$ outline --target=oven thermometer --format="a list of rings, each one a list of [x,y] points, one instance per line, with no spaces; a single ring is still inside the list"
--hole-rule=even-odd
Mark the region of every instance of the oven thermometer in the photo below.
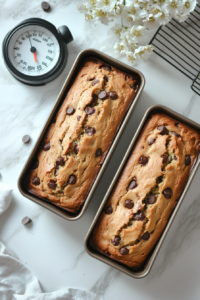
[[[63,70],[67,62],[68,54],[66,43],[67,44],[73,40],[73,38],[67,26],[62,26],[56,29],[54,25],[42,19],[36,18],[32,18],[24,21],[18,25],[5,36],[3,43],[3,53],[4,61],[8,69],[13,76],[20,81],[26,84],[36,86],[45,84],[55,79]]]

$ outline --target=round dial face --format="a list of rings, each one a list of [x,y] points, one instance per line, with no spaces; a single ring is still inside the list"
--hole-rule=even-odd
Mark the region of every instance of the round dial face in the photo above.
[[[44,27],[37,25],[29,25],[19,29],[13,34],[9,42],[8,49],[8,56],[11,62],[16,69],[20,72],[26,75],[33,76],[38,76],[43,75],[47,73],[54,68],[59,59],[60,53],[60,47],[58,42],[56,38],[53,33]]]

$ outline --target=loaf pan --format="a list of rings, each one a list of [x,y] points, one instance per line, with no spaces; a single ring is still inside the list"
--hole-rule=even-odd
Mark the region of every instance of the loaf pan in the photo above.
[[[62,217],[68,220],[76,220],[83,216],[100,179],[112,154],[123,131],[133,111],[145,84],[145,80],[143,74],[137,70],[107,55],[101,52],[94,49],[88,49],[79,53],[75,61],[59,94],[55,104],[50,114],[44,127],[41,132],[37,141],[24,167],[18,180],[18,186],[19,190],[23,196],[31,200],[53,212]],[[99,59],[109,64],[126,73],[131,74],[137,74],[140,79],[140,85],[134,99],[130,105],[126,114],[120,126],[109,150],[98,174],[78,214],[73,214],[53,204],[48,200],[40,198],[34,195],[29,193],[25,188],[24,184],[25,178],[32,164],[34,158],[39,149],[48,128],[52,122],[59,108],[62,104],[65,98],[66,94],[70,88],[76,76],[83,61],[89,57],[91,57]]]
[[[170,227],[181,205],[189,187],[200,164],[200,156],[197,157],[196,162],[193,166],[187,183],[181,195],[175,208],[172,213],[164,230],[155,246],[149,255],[141,270],[135,271],[128,267],[124,265],[105,256],[92,248],[89,242],[90,236],[95,226],[97,221],[103,210],[107,201],[110,196],[115,185],[120,175],[123,170],[130,155],[145,124],[150,113],[154,111],[159,111],[163,112],[172,117],[190,126],[199,131],[200,131],[200,125],[162,105],[157,105],[149,108],[146,112],[136,132],[120,165],[117,171],[115,176],[112,181],[100,206],[93,220],[85,239],[85,248],[89,255],[103,262],[132,277],[137,279],[142,278],[148,275],[152,267],[160,249]]]

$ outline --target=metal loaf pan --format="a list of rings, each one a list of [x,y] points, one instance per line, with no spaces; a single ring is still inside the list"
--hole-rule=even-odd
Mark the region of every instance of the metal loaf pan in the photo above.
[[[160,105],[156,105],[149,108],[146,112],[136,132],[120,165],[117,171],[115,176],[112,181],[100,206],[94,218],[87,234],[85,238],[84,246],[89,255],[103,262],[132,277],[137,279],[142,278],[148,275],[152,267],[160,249],[170,227],[181,205],[189,187],[200,164],[200,155],[197,159],[195,164],[192,169],[187,183],[175,208],[172,213],[164,230],[155,246],[149,255],[141,270],[134,271],[130,268],[124,265],[105,256],[92,248],[89,242],[90,236],[97,222],[99,217],[103,210],[107,201],[110,196],[112,191],[116,184],[120,175],[123,170],[130,155],[145,124],[150,113],[154,111],[159,111],[163,112],[172,117],[182,122],[199,131],[200,131],[200,124],[196,123],[189,119],[183,116],[164,106]]]
[[[145,84],[145,80],[143,74],[137,70],[107,55],[101,52],[94,49],[88,49],[79,53],[73,65],[61,90],[59,94],[55,104],[48,118],[30,155],[27,160],[18,180],[18,186],[19,190],[23,196],[44,207],[67,220],[77,220],[82,217],[90,201],[100,179],[112,154],[123,131],[133,111]],[[29,193],[25,188],[24,183],[25,178],[29,170],[33,160],[35,156],[38,151],[43,140],[46,132],[51,123],[55,116],[59,108],[62,104],[68,91],[70,88],[78,72],[80,67],[84,60],[89,57],[91,57],[99,59],[109,64],[126,73],[135,75],[139,76],[140,80],[140,85],[138,89],[137,93],[134,99],[130,105],[126,114],[120,126],[109,150],[98,174],[78,214],[73,214],[63,209],[56,206],[46,199],[42,199]]]

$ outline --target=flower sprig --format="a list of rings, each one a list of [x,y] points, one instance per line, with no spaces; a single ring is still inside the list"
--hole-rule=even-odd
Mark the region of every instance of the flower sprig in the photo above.
[[[118,42],[114,45],[114,49],[129,60],[135,62],[141,58],[146,58],[153,49],[151,45],[144,45],[143,39],[148,33],[150,29],[157,28],[161,25],[165,25],[173,18],[181,22],[186,20],[190,13],[190,12],[194,10],[198,0],[123,0],[83,0],[78,6],[79,11],[85,14],[85,19],[90,22],[96,25],[99,21],[107,26],[111,22],[121,17],[123,21],[121,24],[117,23],[115,25],[112,29],[118,38]]]

